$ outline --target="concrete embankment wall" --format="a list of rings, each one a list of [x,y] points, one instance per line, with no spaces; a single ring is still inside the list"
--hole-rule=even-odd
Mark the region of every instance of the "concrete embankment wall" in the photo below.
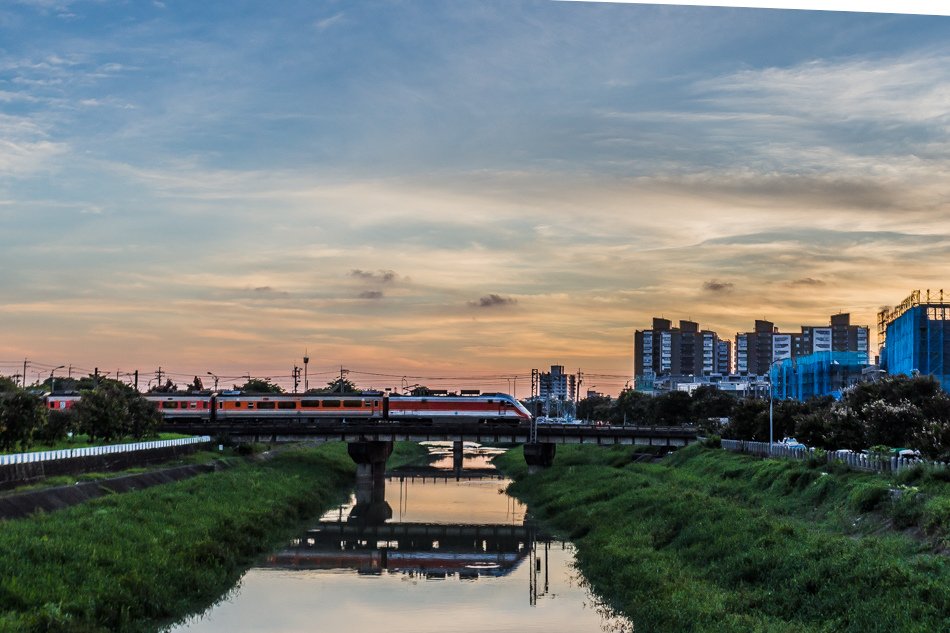
[[[208,444],[192,444],[181,446],[170,446],[147,450],[87,456],[36,462],[0,465],[0,490],[10,489],[18,486],[41,481],[47,477],[62,475],[73,475],[88,472],[110,472],[172,460],[194,452],[200,448],[207,448]]]
[[[144,489],[153,486],[183,480],[197,475],[214,471],[217,467],[213,465],[192,465],[169,468],[155,471],[69,485],[0,497],[0,519],[9,519],[25,517],[39,510],[50,512],[77,504],[87,500],[115,493],[121,493]]]

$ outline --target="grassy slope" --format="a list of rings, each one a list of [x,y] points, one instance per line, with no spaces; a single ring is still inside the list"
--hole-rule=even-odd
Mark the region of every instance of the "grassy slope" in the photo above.
[[[178,617],[213,601],[238,579],[254,558],[288,536],[302,519],[313,515],[336,500],[352,481],[354,467],[341,442],[314,449],[286,450],[270,461],[258,464],[242,464],[232,469],[138,492],[103,498],[55,513],[0,524],[0,631],[77,631],[148,630],[157,621]],[[419,457],[419,446],[399,446],[389,462],[394,465]]]
[[[886,528],[892,521],[858,512],[873,509],[926,523],[941,538],[940,510],[950,498],[950,487],[938,478],[919,477],[917,494],[910,490],[893,502],[879,476],[852,474],[827,474],[796,463],[757,460],[716,450],[686,449],[662,464],[630,464],[630,450],[589,447],[561,448],[551,470],[528,477],[519,450],[503,458],[502,465],[518,478],[511,491],[530,502],[533,513],[571,535],[577,545],[579,565],[600,595],[647,631],[950,631],[950,564],[946,556],[932,554],[930,546]]]

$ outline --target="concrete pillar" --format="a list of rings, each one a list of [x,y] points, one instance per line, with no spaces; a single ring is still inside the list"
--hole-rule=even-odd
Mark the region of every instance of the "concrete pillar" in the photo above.
[[[529,472],[536,472],[541,469],[549,467],[553,464],[556,451],[556,445],[552,443],[529,443],[524,445],[524,454],[525,460],[529,467]]]
[[[385,480],[386,462],[393,449],[393,442],[366,441],[368,442],[351,442],[347,444],[348,453],[357,466],[356,481],[356,495],[357,505],[367,507],[380,502],[385,502]]]
[[[454,441],[453,446],[453,468],[456,475],[460,474],[463,468],[464,452],[464,446],[463,441]]]

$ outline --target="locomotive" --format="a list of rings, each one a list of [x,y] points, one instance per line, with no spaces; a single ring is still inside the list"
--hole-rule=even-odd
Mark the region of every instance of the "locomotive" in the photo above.
[[[511,395],[498,393],[475,396],[406,396],[383,393],[342,394],[336,393],[304,394],[260,394],[227,391],[200,394],[152,393],[143,396],[155,405],[167,422],[257,422],[274,421],[310,423],[325,421],[398,421],[432,423],[460,421],[517,425],[532,420],[530,412]],[[51,410],[70,410],[82,396],[71,394],[53,394],[46,397],[46,406]]]

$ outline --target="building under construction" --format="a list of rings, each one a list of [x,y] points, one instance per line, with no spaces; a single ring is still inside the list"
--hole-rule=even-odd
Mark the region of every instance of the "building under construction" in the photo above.
[[[950,367],[950,304],[945,303],[943,289],[932,293],[929,289],[923,297],[920,290],[915,290],[900,304],[892,308],[882,310],[878,315],[878,339],[881,346],[881,367],[890,375],[932,375],[939,381],[944,389],[950,391],[950,376],[947,372]]]

